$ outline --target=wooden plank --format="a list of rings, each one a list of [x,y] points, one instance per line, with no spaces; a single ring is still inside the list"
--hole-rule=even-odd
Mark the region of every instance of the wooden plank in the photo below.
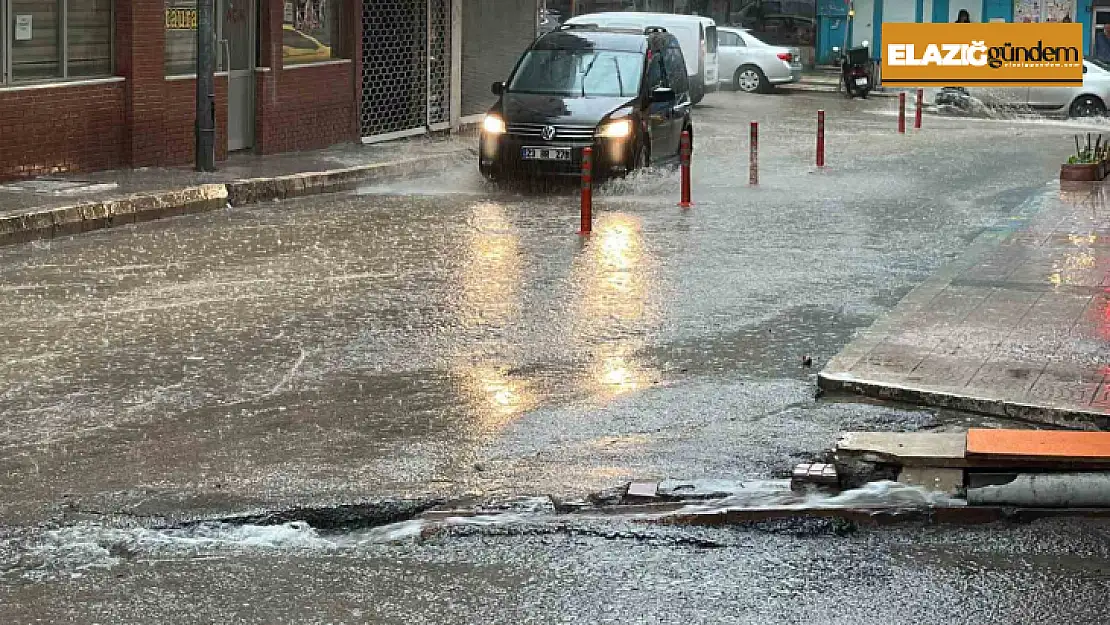
[[[968,429],[966,440],[966,449],[968,458],[987,459],[1002,458],[1047,461],[1093,463],[1110,463],[1110,432],[1094,432],[982,429]]]

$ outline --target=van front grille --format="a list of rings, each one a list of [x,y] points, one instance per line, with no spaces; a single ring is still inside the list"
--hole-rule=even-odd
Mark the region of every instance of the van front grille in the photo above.
[[[595,128],[591,126],[569,125],[554,125],[555,134],[551,141],[575,142],[592,141],[594,137]],[[543,132],[546,125],[542,124],[508,124],[508,133],[516,136],[543,140]]]

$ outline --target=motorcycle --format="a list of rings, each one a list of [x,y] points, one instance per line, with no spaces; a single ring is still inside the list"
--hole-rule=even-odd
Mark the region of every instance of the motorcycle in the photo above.
[[[937,105],[946,105],[964,108],[969,107],[971,100],[971,96],[967,89],[962,87],[942,87],[934,100]]]
[[[865,99],[874,86],[874,79],[871,67],[871,61],[867,41],[863,41],[862,46],[849,49],[846,54],[839,54],[839,49],[834,47],[834,54],[837,54],[841,67],[842,73],[841,82],[844,88],[846,97],[851,98],[856,94]]]

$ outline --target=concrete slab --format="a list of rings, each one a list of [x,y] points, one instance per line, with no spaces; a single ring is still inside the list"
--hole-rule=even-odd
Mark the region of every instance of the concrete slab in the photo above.
[[[939,492],[954,496],[962,491],[964,484],[964,470],[952,468],[918,467],[906,467],[899,473],[898,482],[909,485],[922,487],[932,491]]]
[[[627,496],[633,498],[653,498],[657,496],[659,484],[656,482],[631,482],[628,487]]]
[[[967,466],[965,455],[965,435],[961,433],[928,433],[870,432],[849,432],[841,435],[835,450],[838,458],[847,457],[857,460],[895,464],[907,467],[960,468]]]
[[[1110,278],[1110,182],[1064,186],[1055,183],[1045,192],[1032,197],[1010,220],[981,234],[964,255],[907,295],[897,307],[850,343],[819,375],[819,384],[824,391],[856,393],[891,400],[950,408],[1090,430],[1110,429],[1110,370],[1105,365],[1110,359],[1110,295],[1106,291]]]

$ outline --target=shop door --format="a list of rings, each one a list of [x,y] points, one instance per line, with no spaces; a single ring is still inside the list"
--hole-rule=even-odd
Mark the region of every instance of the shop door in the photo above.
[[[255,120],[254,89],[254,74],[257,28],[256,0],[220,0],[220,40],[221,68],[228,73],[228,99],[227,136],[229,152],[253,148]]]
[[[874,51],[875,40],[874,35],[875,30],[874,25],[874,13],[875,5],[874,0],[857,0],[853,3],[855,12],[852,22],[851,48],[859,47],[863,45],[863,41],[867,41],[870,48]]]
[[[1095,7],[1091,27],[1092,29],[1090,37],[1090,56],[1105,62],[1110,62],[1110,53],[1100,46],[1098,46],[1098,41],[1102,38],[1106,38],[1104,31],[1105,26],[1110,25],[1110,7],[1107,8]],[[1102,56],[1098,55],[1101,51]]]

